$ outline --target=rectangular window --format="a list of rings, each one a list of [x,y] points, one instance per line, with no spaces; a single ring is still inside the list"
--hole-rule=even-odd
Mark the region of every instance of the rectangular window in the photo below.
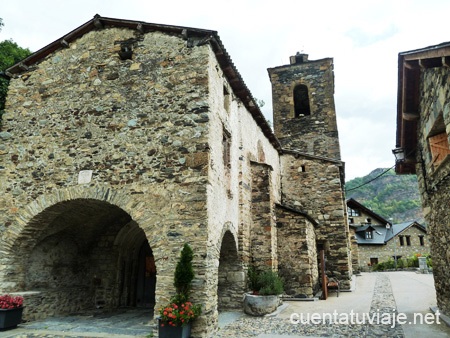
[[[411,246],[411,241],[410,236],[406,236],[406,238],[407,246]]]
[[[366,231],[366,239],[372,239],[373,237],[372,231]]]
[[[370,265],[373,266],[377,264],[378,264],[378,258],[375,258],[371,257],[370,260]]]
[[[404,240],[403,236],[399,236],[399,238],[400,246],[404,246]]]
[[[229,169],[231,166],[231,135],[224,128],[223,130],[223,136],[222,140],[223,152],[223,161],[225,168]]]
[[[444,132],[441,133],[436,135],[428,138],[430,149],[430,150],[432,157],[432,164],[436,166],[440,164],[450,152],[447,134]]]
[[[420,246],[424,246],[424,236],[419,236]]]
[[[223,88],[224,102],[223,100],[224,106],[224,107],[227,113],[231,112],[230,111],[231,96],[226,86],[224,84]]]
[[[351,209],[353,208],[348,207],[347,213],[348,211],[348,216],[360,216],[360,211],[356,209]]]

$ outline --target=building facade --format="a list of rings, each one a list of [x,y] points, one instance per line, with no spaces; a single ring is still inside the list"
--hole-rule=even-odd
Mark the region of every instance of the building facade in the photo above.
[[[430,252],[430,243],[426,228],[421,224],[414,221],[393,224],[355,200],[352,198],[347,200],[348,213],[349,217],[349,227],[356,241],[357,250],[352,251],[357,253],[358,261],[358,271],[365,271],[370,270],[376,264],[392,260],[406,259],[414,255],[428,255]]]
[[[450,256],[450,217],[447,211],[450,198],[450,182],[449,178],[450,164],[449,134],[450,130],[450,97],[449,92],[450,84],[449,77],[450,43],[445,43],[438,45],[399,53],[398,64],[398,101],[396,143],[397,148],[393,151],[397,155],[396,170],[397,174],[417,174],[425,220],[429,231],[437,300],[440,311],[446,315],[450,315],[450,273],[448,267]]]
[[[193,302],[202,304],[203,314],[194,324],[194,336],[210,336],[217,328],[218,310],[241,307],[242,294],[246,291],[246,272],[249,265],[277,270],[286,280],[286,293],[311,295],[320,287],[318,254],[322,249],[327,259],[326,274],[337,278],[348,288],[352,272],[351,253],[343,187],[344,165],[340,158],[334,105],[332,59],[308,61],[306,56],[291,60],[291,64],[269,70],[273,88],[275,130],[282,128],[280,140],[273,133],[215,31],[108,18],[97,16],[5,71],[10,83],[0,138],[0,230],[2,247],[0,251],[0,290],[25,295],[25,317],[30,320],[93,308],[112,309],[125,306],[160,308],[174,295],[173,271],[184,243],[189,243],[194,251]],[[310,130],[299,130],[298,120]],[[282,100],[291,103],[281,107]],[[283,76],[291,76],[287,84]]]

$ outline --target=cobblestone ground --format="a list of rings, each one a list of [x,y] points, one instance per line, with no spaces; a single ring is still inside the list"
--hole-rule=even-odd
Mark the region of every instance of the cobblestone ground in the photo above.
[[[244,317],[221,329],[214,338],[241,338],[256,337],[262,334],[271,335],[269,334],[326,337],[362,337],[369,338],[376,337],[403,338],[404,334],[401,326],[397,325],[393,328],[391,324],[384,324],[376,325],[372,324],[350,325],[330,323],[322,324],[302,324],[294,325],[287,319],[283,319],[267,317]],[[393,314],[393,309],[397,309],[389,278],[379,273],[376,281],[369,316],[385,313]]]
[[[35,338],[58,338],[62,337],[71,338],[102,337],[153,337],[151,323],[147,319],[152,317],[147,313],[130,311],[121,315],[112,317],[88,317],[84,318],[74,317],[55,318],[41,322],[36,322],[21,326],[21,328],[0,333],[0,337]],[[404,333],[400,324],[394,327],[390,324],[366,324],[354,325],[338,324],[329,322],[322,324],[303,324],[294,325],[287,319],[282,319],[275,317],[254,317],[244,316],[219,329],[213,338],[244,338],[257,337],[263,334],[324,337],[357,337],[374,338],[385,337],[404,338]],[[379,274],[376,281],[369,316],[385,313],[392,313],[396,306],[389,278],[383,274]]]

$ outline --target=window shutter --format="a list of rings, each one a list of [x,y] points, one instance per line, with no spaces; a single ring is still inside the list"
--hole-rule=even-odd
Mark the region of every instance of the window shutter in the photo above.
[[[430,150],[432,155],[432,164],[437,165],[444,160],[444,159],[450,152],[447,135],[445,132],[431,137],[429,139]]]

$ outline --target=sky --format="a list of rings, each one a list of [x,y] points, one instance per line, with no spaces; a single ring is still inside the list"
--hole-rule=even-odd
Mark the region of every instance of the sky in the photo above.
[[[265,102],[262,110],[267,119],[272,120],[272,108],[271,87],[267,69],[288,64],[290,56],[300,52],[308,54],[310,60],[333,58],[335,78],[335,101],[342,159],[345,163],[346,180],[367,175],[374,169],[391,167],[396,163],[392,151],[395,147],[398,57],[399,53],[450,41],[449,20],[450,0],[340,0],[317,0],[313,1],[293,0],[229,0],[225,1],[183,0],[160,1],[146,0],[76,0],[20,0],[8,1],[2,0],[0,7],[0,16],[5,24],[0,33],[0,41],[11,39],[21,47],[36,51],[54,41],[93,18],[95,14],[107,17],[213,30],[217,32],[238,71],[254,97]]]

